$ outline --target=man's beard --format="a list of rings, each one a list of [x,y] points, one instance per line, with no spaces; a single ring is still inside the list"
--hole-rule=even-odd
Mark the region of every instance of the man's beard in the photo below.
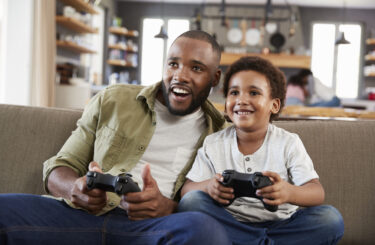
[[[170,92],[171,94],[172,92],[169,88],[168,92],[163,81],[162,84],[162,89],[164,100],[168,109],[171,114],[181,116],[187,115],[193,112],[205,102],[208,97],[209,96],[212,85],[212,79],[207,86],[196,96],[192,93],[191,96],[192,96],[192,100],[188,108],[184,110],[178,110],[174,108],[170,105],[169,96]]]

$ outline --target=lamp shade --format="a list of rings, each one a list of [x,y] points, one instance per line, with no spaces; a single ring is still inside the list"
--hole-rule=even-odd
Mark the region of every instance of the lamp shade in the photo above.
[[[157,35],[153,36],[156,38],[168,39],[168,37],[167,33],[164,28],[164,26],[161,26],[160,31]]]
[[[340,32],[339,36],[340,37],[336,40],[335,45],[344,44],[350,44],[350,42],[345,39],[345,37],[344,32]]]

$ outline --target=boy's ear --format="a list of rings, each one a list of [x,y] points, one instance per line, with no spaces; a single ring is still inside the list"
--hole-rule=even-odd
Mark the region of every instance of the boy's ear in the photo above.
[[[281,102],[279,98],[276,98],[272,100],[272,104],[271,113],[273,114],[277,114],[279,112],[281,104]]]

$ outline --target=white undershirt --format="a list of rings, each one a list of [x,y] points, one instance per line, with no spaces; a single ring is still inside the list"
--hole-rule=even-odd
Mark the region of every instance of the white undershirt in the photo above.
[[[134,180],[137,181],[142,190],[143,184],[141,174],[144,164],[149,162],[151,169],[151,174],[156,181],[162,194],[167,197],[171,197],[178,174],[182,171],[193,152],[196,144],[206,126],[204,114],[200,107],[196,112],[183,116],[179,116],[173,115],[169,112],[167,107],[157,100],[155,102],[156,123],[157,122],[154,134],[145,152],[137,165],[131,171]]]

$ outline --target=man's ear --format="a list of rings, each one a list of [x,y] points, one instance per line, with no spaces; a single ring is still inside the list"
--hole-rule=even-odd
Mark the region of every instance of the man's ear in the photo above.
[[[221,74],[222,72],[220,68],[218,68],[215,72],[214,77],[214,81],[212,83],[212,87],[214,87],[218,85],[220,81]]]
[[[279,98],[276,98],[272,100],[272,104],[271,113],[273,114],[277,114],[279,112],[281,104],[281,102]]]

